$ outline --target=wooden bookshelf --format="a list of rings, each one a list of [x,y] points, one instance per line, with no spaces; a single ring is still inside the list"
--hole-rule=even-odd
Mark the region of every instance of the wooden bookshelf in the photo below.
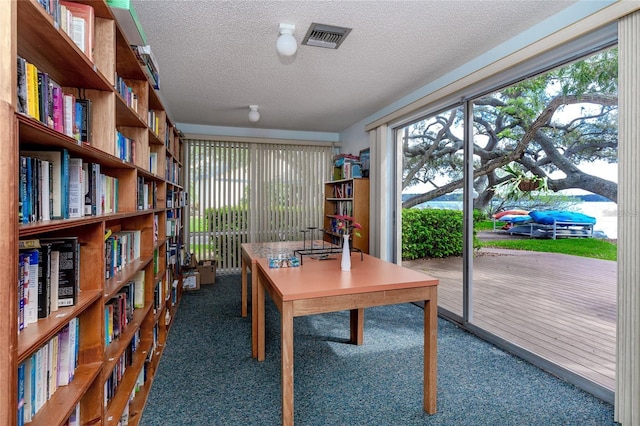
[[[0,122],[3,132],[0,154],[2,158],[0,194],[3,204],[0,214],[1,239],[0,300],[4,308],[0,315],[0,424],[18,425],[19,388],[19,367],[77,321],[77,366],[71,383],[56,388],[32,418],[30,425],[63,425],[79,405],[80,424],[116,425],[126,415],[130,426],[138,424],[182,292],[181,261],[185,199],[182,178],[182,139],[137,60],[105,0],[81,0],[76,3],[93,6],[95,12],[93,62],[88,58],[37,0],[0,1]],[[71,157],[99,165],[102,175],[117,179],[117,210],[73,218],[18,222],[18,212],[21,200],[20,151],[66,150]],[[79,242],[79,293],[75,304],[58,310],[19,331],[20,291],[19,240],[45,237],[77,237]],[[89,143],[80,143],[43,122],[19,111],[17,61],[21,56],[60,85],[65,93],[91,100],[91,133]],[[109,304],[140,271],[144,271],[144,305],[133,310],[127,323],[111,342],[107,344]],[[139,256],[118,269],[113,277],[105,278],[105,243],[108,232],[135,232],[140,242]],[[140,178],[147,184],[154,204],[138,208]],[[116,132],[135,142],[127,147],[129,158],[121,158],[116,143]],[[117,76],[135,96],[135,100],[117,89]],[[114,372],[126,364],[116,386],[108,386]],[[151,109],[157,123],[152,130],[149,123]],[[162,295],[153,294],[158,287]]]
[[[337,216],[349,216],[363,227],[359,230],[360,236],[352,236],[351,241],[352,247],[360,250],[368,254],[369,250],[369,179],[361,178],[351,178],[325,182],[325,193],[324,220],[325,240],[341,246],[342,242],[339,232],[335,232],[335,222]]]

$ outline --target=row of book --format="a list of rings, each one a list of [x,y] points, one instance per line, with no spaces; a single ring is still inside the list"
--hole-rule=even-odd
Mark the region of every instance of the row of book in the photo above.
[[[143,269],[137,273],[120,291],[105,304],[105,344],[108,345],[114,340],[118,339],[125,329],[128,324],[133,320],[133,314],[134,310],[144,307],[144,285],[145,273]]]
[[[51,397],[59,387],[66,386],[73,380],[78,362],[79,320],[73,317],[56,335],[18,366],[18,424],[22,425],[31,421],[41,408]],[[77,424],[77,419],[73,419],[77,413],[73,414],[70,424]]]
[[[118,387],[124,377],[126,370],[133,362],[133,358],[140,344],[140,330],[137,330],[133,338],[127,347],[127,348],[119,358],[104,384],[104,406],[107,407],[112,398],[117,394]]]
[[[127,265],[140,257],[141,239],[141,231],[137,230],[113,232],[109,229],[105,234],[105,279],[109,279],[124,268]]]
[[[53,19],[56,26],[64,31],[87,57],[93,63],[93,57],[95,22],[95,14],[92,6],[85,4],[61,0],[37,0],[40,4]]]
[[[138,393],[142,388],[146,379],[148,365],[150,361],[145,361],[145,366],[140,372],[137,378],[127,404],[126,404],[120,419],[116,426],[129,426],[130,405],[133,401]]]
[[[79,292],[80,246],[77,237],[62,237],[58,238],[44,238],[19,241],[18,310],[18,321],[19,331],[36,322],[40,319],[46,318],[60,308],[76,305]]]
[[[55,219],[65,219],[118,212],[118,179],[101,173],[101,166],[97,163],[88,163],[79,158],[72,158],[66,149],[58,150],[24,150],[20,152],[20,177],[18,221],[24,224]]]
[[[156,152],[150,152],[149,157],[149,170],[151,174],[157,175],[158,173],[158,153]]]
[[[153,209],[157,208],[157,183],[154,181],[147,181],[142,177],[138,177],[138,188],[137,209],[140,210]]]
[[[127,137],[118,131],[116,131],[115,148],[114,155],[120,159],[133,164],[135,163],[136,156],[135,155],[136,141],[133,139]]]
[[[333,198],[353,198],[353,187],[352,182],[344,182],[346,183],[337,184],[333,185]]]
[[[27,61],[21,57],[17,57],[17,106],[18,112],[26,114],[38,120],[50,128],[75,139],[80,143],[85,142],[90,142],[91,132],[91,100],[87,99],[82,96],[78,97],[71,93],[65,93],[62,87],[50,77],[48,73],[39,70],[37,66]]]
[[[133,110],[137,112],[138,110],[138,95],[134,92],[132,87],[128,85],[125,79],[124,79],[116,74],[116,82],[114,88],[120,95],[128,106]]]
[[[181,168],[180,164],[175,162],[167,161],[166,168],[166,174],[165,172],[166,179],[172,183],[180,185],[181,183]]]
[[[353,203],[350,201],[340,201],[336,202],[334,214],[340,216],[352,216],[353,212]]]
[[[160,126],[161,116],[153,110],[149,110],[148,113],[148,120],[147,122],[149,127],[155,135],[159,136],[160,134]]]

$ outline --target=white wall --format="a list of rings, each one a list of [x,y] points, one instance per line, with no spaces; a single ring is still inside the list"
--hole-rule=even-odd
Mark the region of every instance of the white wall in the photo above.
[[[358,154],[360,150],[369,148],[369,137],[368,133],[364,131],[365,125],[369,122],[368,118],[357,123],[339,134],[339,139],[342,143],[341,152],[345,153]]]

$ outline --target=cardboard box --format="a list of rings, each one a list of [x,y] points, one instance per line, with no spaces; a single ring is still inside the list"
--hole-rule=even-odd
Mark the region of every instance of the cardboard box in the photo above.
[[[200,289],[201,279],[199,272],[195,271],[188,271],[183,278],[183,289],[189,291],[198,290]]]
[[[217,260],[202,260],[198,262],[197,270],[200,276],[200,282],[202,285],[209,284],[214,284],[216,279],[216,268]]]

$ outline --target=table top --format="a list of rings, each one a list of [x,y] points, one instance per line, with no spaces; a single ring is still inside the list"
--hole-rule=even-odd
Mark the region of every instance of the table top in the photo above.
[[[340,256],[330,260],[306,259],[301,266],[290,268],[269,268],[267,259],[261,258],[257,259],[257,265],[284,301],[382,291],[433,286],[438,285],[438,280],[422,272],[416,271],[364,254],[361,262],[359,253],[352,253],[351,271],[341,271],[340,266]]]
[[[247,243],[242,243],[241,246],[242,251],[254,262],[259,258],[265,258],[274,255],[289,255],[293,256],[295,250],[310,249],[318,249],[322,248],[337,247],[330,243],[322,240],[315,240],[311,241],[287,241],[269,242]]]

